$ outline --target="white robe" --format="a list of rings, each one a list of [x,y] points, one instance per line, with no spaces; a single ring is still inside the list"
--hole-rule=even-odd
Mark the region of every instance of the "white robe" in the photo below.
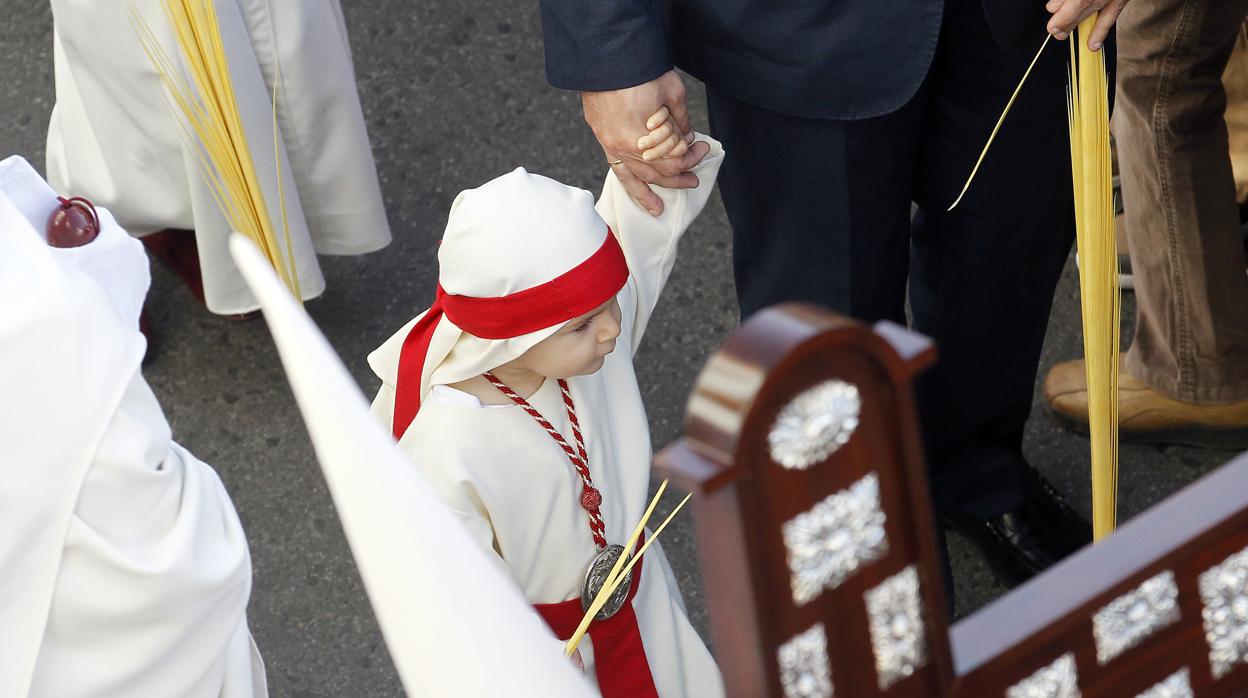
[[[562,448],[519,407],[481,408],[443,399],[432,392],[398,443],[481,547],[495,554],[532,603],[555,603],[579,597],[587,565],[596,553],[584,510],[579,506],[580,481]],[[630,278],[617,297],[622,311],[621,333],[615,350],[597,373],[568,379],[587,449],[592,480],[603,495],[602,511],[608,542],[623,544],[646,508],[652,455],[648,424],[632,361],[646,325],[674,263],[678,240],[706,203],[724,154],[715,142],[696,172],[702,184],[693,190],[656,189],[666,204],[662,217],[653,218],[634,203],[613,174],[609,174],[596,210],[617,235],[630,268]],[[634,606],[644,646],[658,692],[662,697],[712,698],[723,694],[722,679],[712,656],[688,620],[679,589],[659,542],[648,549]],[[369,357],[383,384],[374,403],[374,411],[388,426],[391,422],[398,355],[409,324]],[[556,381],[548,380],[528,401],[569,440],[572,432]],[[589,675],[593,675],[592,636],[580,645]]]
[[[60,194],[84,196],[111,210],[125,229],[138,236],[166,228],[195,229],[208,309],[223,314],[250,312],[258,307],[228,253],[229,227],[199,169],[198,154],[184,142],[160,81],[130,23],[128,9],[133,3],[174,60],[180,55],[159,0],[120,2],[93,0],[53,0],[56,101],[48,128],[47,179]],[[222,32],[250,148],[273,221],[281,225],[271,107],[275,81],[284,187],[299,279],[305,299],[321,295],[326,284],[314,254],[347,255],[368,253],[386,246],[391,238],[357,91],[344,20],[337,0],[215,0]]]
[[[0,695],[65,697],[189,696],[243,698],[267,695],[262,664],[248,632],[245,614],[251,579],[249,552],[237,515],[215,472],[173,441],[161,408],[138,370],[145,346],[136,323],[149,280],[147,262],[140,245],[120,228],[106,210],[100,210],[104,230],[92,244],[74,249],[50,249],[40,234],[55,201],[52,192],[23,159],[0,161],[0,381],[4,394],[0,407],[0,571]]]

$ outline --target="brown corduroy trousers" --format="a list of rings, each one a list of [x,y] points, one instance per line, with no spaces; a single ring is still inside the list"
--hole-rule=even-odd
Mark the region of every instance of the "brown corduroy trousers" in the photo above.
[[[1226,122],[1248,119],[1248,101],[1238,101],[1235,111],[1226,116],[1227,95],[1221,80],[1248,13],[1248,0],[1133,0],[1118,21],[1117,101],[1114,118],[1127,231],[1137,298],[1137,329],[1125,363],[1128,372],[1160,392],[1187,402],[1216,404],[1248,399],[1248,287]]]

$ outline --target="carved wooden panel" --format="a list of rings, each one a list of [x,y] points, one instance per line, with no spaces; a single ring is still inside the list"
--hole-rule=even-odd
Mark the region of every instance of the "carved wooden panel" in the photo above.
[[[1070,696],[1248,696],[1248,456],[1235,461],[1133,520],[1098,545],[1083,551],[952,628],[948,625],[912,388],[913,377],[936,358],[929,341],[894,325],[867,326],[808,306],[788,305],[760,313],[738,330],[708,363],[690,399],[684,437],[657,457],[655,466],[673,482],[695,492],[694,515],[716,653],[731,696],[943,696],[1035,698]]]

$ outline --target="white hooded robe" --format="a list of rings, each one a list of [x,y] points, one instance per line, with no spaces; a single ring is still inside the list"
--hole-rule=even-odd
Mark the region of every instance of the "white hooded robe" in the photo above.
[[[267,696],[263,667],[248,630],[245,613],[252,579],[249,552],[237,514],[215,471],[171,440],[168,423],[139,370],[145,344],[136,322],[150,280],[144,250],[101,208],[102,230],[95,242],[74,249],[51,249],[43,239],[44,223],[56,203],[53,193],[23,159],[12,157],[0,163],[0,440],[0,663],[0,695],[96,698],[154,696],[247,698]]]
[[[555,603],[579,597],[586,567],[597,552],[579,498],[581,482],[561,447],[519,406],[480,407],[440,398],[436,390],[424,397],[419,412],[398,443],[483,550],[493,552],[532,603]],[[652,454],[648,423],[633,365],[633,356],[675,261],[678,240],[706,204],[724,154],[718,143],[710,141],[711,151],[694,170],[701,185],[689,190],[654,188],[664,201],[664,213],[656,219],[634,203],[613,173],[608,175],[596,210],[618,237],[631,273],[617,297],[622,313],[621,332],[615,349],[596,373],[568,379],[588,453],[592,480],[603,496],[601,508],[609,544],[624,544],[647,506]],[[680,591],[659,542],[646,552],[639,589],[633,602],[645,651],[660,697],[714,698],[723,694],[722,679],[712,656],[687,617]],[[368,361],[383,383],[374,402],[374,412],[389,425],[393,414],[394,389],[399,353],[413,320],[371,355]],[[528,401],[569,440],[572,432],[556,380],[549,379]],[[580,646],[589,676],[593,676],[592,631]]]

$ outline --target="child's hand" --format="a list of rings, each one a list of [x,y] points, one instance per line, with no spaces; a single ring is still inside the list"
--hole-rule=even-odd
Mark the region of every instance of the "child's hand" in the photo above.
[[[578,647],[569,658],[576,667],[583,672],[585,671],[584,661]]]
[[[667,157],[680,157],[684,155],[693,139],[693,133],[682,134],[666,106],[662,106],[659,110],[649,117],[646,124],[649,133],[638,140],[637,147],[642,151],[642,159],[648,162]]]

